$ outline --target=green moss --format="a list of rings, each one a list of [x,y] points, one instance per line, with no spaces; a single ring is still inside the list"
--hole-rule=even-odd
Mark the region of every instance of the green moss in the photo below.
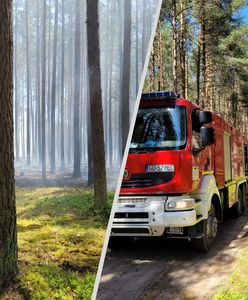
[[[33,300],[34,299],[90,299],[91,297],[93,287],[95,278],[95,274],[87,272],[84,276],[80,276],[77,272],[66,271],[60,270],[62,269],[55,265],[50,265],[48,266],[36,266],[32,268],[22,276],[22,283],[21,287],[29,292]]]
[[[19,277],[22,290],[29,294],[32,299],[90,299],[92,292],[96,272],[104,239],[107,222],[106,218],[96,213],[93,208],[93,191],[81,189],[43,188],[37,189],[17,189],[18,236],[19,258],[20,273]],[[110,211],[113,194],[109,194],[107,210]]]

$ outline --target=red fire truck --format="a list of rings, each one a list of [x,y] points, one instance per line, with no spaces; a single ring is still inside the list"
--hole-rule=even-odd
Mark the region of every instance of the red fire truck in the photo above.
[[[168,238],[187,238],[198,250],[207,251],[216,238],[219,226],[223,219],[223,212],[230,207],[237,217],[246,209],[247,201],[248,165],[248,139],[217,114],[210,112],[187,100],[179,98],[175,92],[156,92],[142,95],[131,142],[116,210],[112,225],[109,247],[120,246],[127,238],[151,236],[164,236]]]

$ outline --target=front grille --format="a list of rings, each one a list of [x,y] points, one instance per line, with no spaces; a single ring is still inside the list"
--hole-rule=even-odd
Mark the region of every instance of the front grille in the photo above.
[[[145,197],[131,197],[129,196],[128,198],[122,197],[118,199],[118,203],[123,204],[145,204],[147,202],[147,198]]]
[[[148,228],[112,228],[112,233],[127,234],[125,233],[140,234],[148,234],[150,233]]]
[[[133,222],[128,222],[124,221],[126,222],[113,222],[113,224],[149,224],[149,222],[145,222],[141,221],[137,222],[131,221]]]
[[[147,187],[169,182],[174,177],[175,173],[173,172],[155,172],[153,173],[149,173],[133,174],[129,180],[124,180],[123,179],[121,188],[128,188]]]
[[[115,214],[114,218],[118,218],[125,219],[133,218],[135,219],[140,218],[144,219],[149,217],[148,213],[144,212],[119,212],[115,213]]]

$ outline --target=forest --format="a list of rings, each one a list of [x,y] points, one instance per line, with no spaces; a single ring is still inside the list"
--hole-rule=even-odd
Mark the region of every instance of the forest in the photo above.
[[[0,0],[0,108],[0,208],[0,299],[91,299],[97,269],[113,199],[113,193],[108,191],[114,190],[129,128],[129,120],[131,116],[153,26],[158,0],[139,1],[135,0],[103,0],[99,1],[85,0]]]
[[[14,110],[15,132],[15,163],[17,174],[22,176],[29,175],[31,171],[42,175],[43,183],[53,174],[61,175],[67,173],[76,178],[82,176],[83,181],[90,185],[93,181],[92,160],[92,142],[90,130],[89,79],[87,68],[86,17],[86,1],[52,0],[15,0],[13,4],[14,36]],[[101,68],[101,77],[106,163],[108,169],[118,169],[122,158],[122,153],[129,126],[129,119],[136,96],[146,54],[157,4],[157,0],[140,1],[136,0],[124,1],[113,1],[101,0],[99,4],[99,9]]]
[[[183,97],[195,102],[209,110],[219,113],[229,122],[240,129],[244,134],[248,134],[248,53],[248,25],[245,18],[247,11],[247,1],[221,0],[216,1],[208,0],[171,0],[163,1],[162,8],[149,64],[145,87],[145,91],[162,90],[176,91]]]
[[[12,0],[0,1],[0,39],[5,42],[0,42],[0,145],[0,205],[1,209],[0,230],[0,294],[3,299],[90,299],[106,229],[108,216],[112,205],[113,193],[106,193],[105,180],[93,181],[105,177],[106,167],[109,190],[114,190],[125,144],[154,21],[158,0]],[[248,129],[248,82],[248,57],[247,24],[242,17],[242,9],[247,6],[244,0],[171,0],[163,2],[144,87],[144,91],[172,90],[210,110],[220,113],[246,134]],[[92,187],[98,188],[98,193],[93,192]],[[105,200],[96,202],[102,195]],[[102,184],[104,193],[99,193]]]

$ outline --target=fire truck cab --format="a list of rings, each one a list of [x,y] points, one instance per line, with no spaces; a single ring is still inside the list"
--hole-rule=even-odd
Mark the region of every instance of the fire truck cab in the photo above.
[[[187,100],[179,98],[175,92],[156,92],[142,95],[130,146],[119,197],[112,225],[109,247],[120,246],[126,237],[163,236],[170,238],[188,238],[196,249],[206,251],[210,248],[217,236],[219,224],[222,222],[225,209],[232,207],[234,213],[237,217],[246,209],[247,201],[248,155],[248,143],[245,137],[217,114],[207,111]]]

